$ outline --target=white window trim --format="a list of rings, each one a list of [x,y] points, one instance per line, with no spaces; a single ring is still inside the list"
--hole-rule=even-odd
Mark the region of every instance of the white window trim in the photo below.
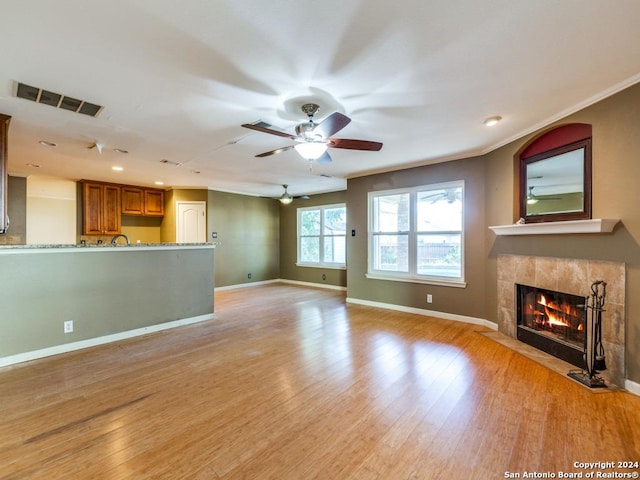
[[[372,279],[403,282],[465,288],[467,284],[465,280],[465,258],[464,207],[465,185],[464,180],[455,181],[404,188],[368,192],[368,253],[366,278]],[[417,219],[416,196],[417,192],[421,192],[454,187],[462,187],[462,223],[460,232],[461,238],[461,277],[459,278],[419,275],[413,272],[416,262],[415,239],[418,233],[416,229]],[[409,273],[373,270],[374,260],[373,240],[374,236],[373,199],[379,196],[410,193],[410,209],[409,248]]]
[[[300,232],[300,221],[301,213],[305,211],[317,210],[321,210],[320,242],[320,252],[323,252],[325,237],[331,237],[331,235],[325,235],[322,233],[324,224],[324,210],[335,208],[344,208],[346,213],[346,203],[339,203],[337,204],[323,205],[298,208],[296,213],[297,217],[296,230],[297,239],[296,244],[296,266],[301,267],[306,267],[332,269],[337,269],[346,270],[346,259],[345,263],[327,262],[304,262],[300,261],[300,241],[301,237]],[[346,249],[346,229],[345,231],[345,251]]]

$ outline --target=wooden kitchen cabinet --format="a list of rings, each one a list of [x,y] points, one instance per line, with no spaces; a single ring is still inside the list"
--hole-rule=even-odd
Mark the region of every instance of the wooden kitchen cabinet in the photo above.
[[[144,191],[142,187],[126,186],[121,186],[122,202],[122,215],[144,215]]]
[[[144,214],[148,216],[164,216],[164,191],[155,189],[144,189]]]
[[[83,235],[114,235],[121,232],[121,187],[118,185],[107,184],[96,182],[82,182],[83,200]]]
[[[162,190],[124,185],[121,187],[122,195],[122,215],[164,216],[164,191]]]

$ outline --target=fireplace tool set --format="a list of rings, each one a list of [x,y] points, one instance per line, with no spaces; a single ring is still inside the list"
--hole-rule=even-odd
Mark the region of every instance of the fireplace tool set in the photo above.
[[[601,324],[603,308],[605,303],[606,293],[606,282],[600,280],[594,282],[591,286],[591,296],[586,298],[584,307],[586,311],[591,313],[591,315],[585,315],[586,326],[585,324],[584,356],[585,370],[574,370],[569,372],[568,376],[592,388],[607,388],[605,381],[597,375],[601,371],[606,370],[605,356],[604,349],[602,342],[602,328]]]

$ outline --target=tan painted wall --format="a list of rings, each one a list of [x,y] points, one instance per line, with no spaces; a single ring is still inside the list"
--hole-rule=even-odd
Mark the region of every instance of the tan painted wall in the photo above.
[[[297,254],[297,209],[301,208],[342,203],[346,203],[346,191],[336,192],[318,195],[313,195],[307,200],[294,200],[290,205],[279,205],[280,217],[280,277],[289,280],[337,286],[346,287],[347,274],[345,269],[333,269],[296,266]],[[326,279],[321,278],[325,275]]]
[[[485,233],[486,225],[483,208],[485,192],[484,163],[481,158],[472,158],[353,179],[348,180],[347,201],[348,231],[356,230],[356,237],[348,236],[347,245],[348,264],[347,281],[347,297],[352,298],[444,312],[484,319],[486,295],[485,281],[486,273]],[[367,271],[367,246],[368,192],[448,182],[458,180],[465,180],[464,228],[465,242],[464,248],[466,288],[460,288],[371,279],[364,278]],[[426,304],[426,294],[433,295],[433,304]]]
[[[626,377],[635,382],[640,382],[640,245],[640,195],[637,190],[640,177],[640,83],[562,120],[558,124],[577,122],[593,124],[593,191],[593,218],[619,218],[622,222],[612,234],[551,235],[518,237],[495,237],[491,231],[485,230],[487,265],[486,271],[487,299],[486,319],[495,320],[497,311],[496,298],[496,256],[502,253],[626,262],[627,268],[627,368]],[[487,226],[513,223],[516,218],[517,212],[513,179],[516,173],[515,155],[533,135],[511,143],[485,156],[487,195],[485,201]]]

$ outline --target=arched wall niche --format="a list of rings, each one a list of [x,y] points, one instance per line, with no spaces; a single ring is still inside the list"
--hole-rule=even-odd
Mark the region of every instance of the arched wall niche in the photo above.
[[[556,127],[539,135],[524,146],[519,155],[519,205],[520,217],[527,223],[591,219],[591,154],[592,128],[590,124],[573,123]]]

